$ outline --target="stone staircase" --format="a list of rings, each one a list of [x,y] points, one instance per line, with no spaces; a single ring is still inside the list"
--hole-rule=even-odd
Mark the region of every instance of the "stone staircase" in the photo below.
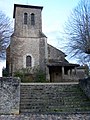
[[[53,83],[49,84],[51,83],[46,84],[48,83],[42,84],[35,83],[31,84],[21,84],[21,89],[20,98],[21,96],[20,105],[20,112],[23,113],[77,113],[84,112],[82,113],[89,112],[90,112],[90,101],[85,95],[80,88],[78,84],[65,84]]]

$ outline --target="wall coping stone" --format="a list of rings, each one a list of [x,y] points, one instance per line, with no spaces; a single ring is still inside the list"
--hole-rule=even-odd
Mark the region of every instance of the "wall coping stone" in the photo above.
[[[63,83],[19,83],[22,85],[70,85],[75,84],[79,84],[79,82],[65,82]]]

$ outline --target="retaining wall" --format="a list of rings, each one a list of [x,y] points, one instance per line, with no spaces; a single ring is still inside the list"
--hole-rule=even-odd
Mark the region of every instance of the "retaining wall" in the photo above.
[[[7,78],[0,77],[0,114],[19,114],[19,110],[20,98],[20,79],[18,78],[9,77]]]
[[[86,96],[90,98],[90,77],[87,77],[89,78],[79,80],[79,84],[82,90],[85,92]]]

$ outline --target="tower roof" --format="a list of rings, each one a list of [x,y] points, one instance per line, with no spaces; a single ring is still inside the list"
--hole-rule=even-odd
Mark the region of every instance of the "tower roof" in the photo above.
[[[27,5],[15,4],[14,3],[14,7],[13,18],[15,18],[16,7],[29,8],[41,9],[42,11],[43,7],[44,6],[39,6]]]

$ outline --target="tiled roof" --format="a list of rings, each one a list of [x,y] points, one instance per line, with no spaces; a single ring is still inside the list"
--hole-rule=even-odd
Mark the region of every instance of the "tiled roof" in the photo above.
[[[78,64],[74,64],[66,62],[60,61],[62,62],[56,62],[58,61],[54,62],[48,62],[47,65],[49,67],[54,66],[52,67],[57,66],[55,67],[61,66],[66,67],[64,66],[71,67],[78,67],[80,65]]]

